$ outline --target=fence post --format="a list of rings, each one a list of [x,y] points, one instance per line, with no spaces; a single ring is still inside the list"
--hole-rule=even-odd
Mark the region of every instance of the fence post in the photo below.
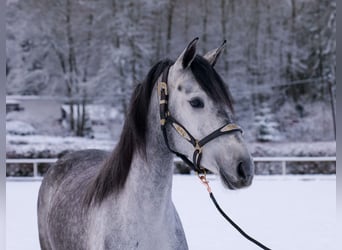
[[[282,162],[282,175],[286,175],[286,162],[284,159]]]
[[[33,165],[33,177],[36,178],[38,177],[38,166],[37,162],[34,162]]]

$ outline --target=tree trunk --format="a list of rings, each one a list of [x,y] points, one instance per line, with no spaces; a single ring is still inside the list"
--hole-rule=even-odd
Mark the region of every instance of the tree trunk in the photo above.
[[[127,90],[125,82],[124,84],[121,84],[121,103],[122,111],[126,118],[127,112],[127,106],[128,106],[127,102],[128,98],[126,98],[127,94]],[[119,68],[120,79],[121,78],[123,78],[124,74],[124,67],[121,62]]]
[[[258,54],[259,32],[260,13],[259,6],[259,0],[255,0],[252,9],[252,13],[254,14],[249,21],[251,25],[250,30],[251,37],[250,38],[250,42],[248,46],[248,73],[250,76],[250,81],[253,89],[257,88],[259,81],[259,66],[258,68],[259,62]],[[252,110],[253,114],[258,114],[261,107],[262,96],[260,94],[255,92],[251,94],[251,99],[253,111]]]
[[[161,25],[157,25],[157,35],[156,44],[157,42],[156,51],[157,49],[156,53],[156,57],[159,61],[160,56],[161,58],[162,46],[162,21],[161,14],[159,13],[157,14],[158,22]]]
[[[207,51],[206,47],[207,45],[207,29],[208,17],[209,13],[208,0],[203,0],[203,14],[202,33],[203,49],[203,53],[206,53]]]
[[[329,78],[328,83],[329,91],[331,107],[333,122],[334,136],[335,140],[337,139],[336,132],[336,115],[335,98],[333,90],[333,85],[330,79]]]
[[[92,42],[93,37],[92,30],[93,19],[94,19],[92,14],[89,14],[88,17],[88,25],[87,42],[86,44],[87,48],[87,54],[85,58],[84,68],[83,73],[82,81],[85,83],[88,79],[88,69],[91,56]]]
[[[185,14],[184,27],[185,39],[186,43],[189,39],[189,24],[190,26],[189,21],[189,2],[187,1],[185,1]]]
[[[86,116],[86,112],[87,96],[86,91],[85,91],[82,99],[81,108],[81,113],[80,130],[80,136],[84,136],[85,135],[84,130],[85,130]]]
[[[70,114],[69,117],[69,122],[70,130],[73,131],[74,131],[75,126],[74,115],[74,102],[73,104],[72,98],[70,98],[69,105]]]
[[[81,113],[79,100],[76,105],[77,116],[76,119],[76,132],[75,130],[76,136],[82,136],[81,125]]]
[[[228,20],[229,17],[227,13],[227,9],[226,5],[227,1],[225,0],[221,0],[221,27],[222,37],[228,41],[229,44],[230,40],[228,36],[226,27]],[[223,53],[224,71],[227,76],[228,74],[228,67],[229,67],[228,63],[227,52],[229,50],[225,49],[224,49]]]
[[[76,126],[75,128],[74,105],[74,100],[75,81],[74,76],[75,72],[74,65],[75,67],[74,58],[74,40],[72,34],[72,30],[71,17],[72,15],[71,0],[67,0],[66,5],[66,32],[68,47],[68,61],[67,59],[68,65],[68,81],[69,83],[68,92],[70,100],[69,99],[70,113],[70,127],[71,131],[75,132]]]
[[[288,59],[287,65],[288,63],[288,71],[287,73],[290,78],[290,82],[291,81],[295,80],[293,76],[293,68],[294,70],[293,60],[295,51],[295,47],[296,41],[295,42],[296,18],[296,5],[295,0],[291,0],[291,14],[290,33],[290,49],[288,52],[287,61]]]
[[[169,54],[170,52],[171,42],[172,30],[172,26],[174,10],[176,4],[176,0],[169,0],[168,6],[167,19],[167,33],[166,40],[167,38],[166,45],[166,53]]]

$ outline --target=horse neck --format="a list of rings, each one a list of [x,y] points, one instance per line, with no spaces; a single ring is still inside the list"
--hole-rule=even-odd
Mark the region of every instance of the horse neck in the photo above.
[[[140,245],[142,249],[186,249],[186,242],[181,223],[171,199],[172,180],[173,172],[173,156],[166,147],[160,126],[158,100],[155,88],[152,94],[148,117],[146,140],[146,155],[136,151],[133,157],[129,174],[123,189],[118,193],[113,193],[111,198],[105,200],[100,209],[93,210],[94,214],[92,221],[93,228],[104,228],[107,241],[116,242],[124,241],[131,242],[133,238],[140,239]],[[98,232],[89,234],[94,238],[93,242],[98,242],[96,236]],[[132,249],[132,246],[123,246],[124,249]],[[103,227],[104,220],[108,222],[107,227]]]
[[[133,158],[130,172],[124,193],[129,197],[134,198],[129,200],[140,207],[146,206],[152,208],[154,213],[157,211],[164,211],[163,206],[170,206],[171,200],[172,177],[173,173],[173,156],[168,149],[166,145],[160,128],[159,107],[156,86],[152,92],[148,118],[146,142],[146,155],[136,152]]]

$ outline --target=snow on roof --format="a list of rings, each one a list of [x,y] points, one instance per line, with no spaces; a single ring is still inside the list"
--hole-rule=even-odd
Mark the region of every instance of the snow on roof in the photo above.
[[[44,153],[45,155],[48,151],[48,157],[56,157],[60,154],[66,151],[74,151],[86,149],[99,149],[108,151],[113,149],[116,143],[114,141],[104,140],[100,140],[77,137],[61,137],[41,135],[29,135],[25,136],[13,135],[6,135],[6,154],[12,156],[19,156],[23,157],[34,158],[41,157],[40,155]]]
[[[6,121],[6,131],[8,134],[21,135],[31,135],[36,133],[36,131],[34,127],[30,124],[29,123],[17,120],[13,120],[9,121]]]
[[[21,102],[15,99],[10,99],[6,98],[6,105],[9,104],[21,104]]]

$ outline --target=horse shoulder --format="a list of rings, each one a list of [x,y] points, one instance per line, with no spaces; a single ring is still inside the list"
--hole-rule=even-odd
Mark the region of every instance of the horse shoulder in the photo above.
[[[93,179],[100,168],[101,163],[110,155],[107,152],[98,150],[83,150],[68,154],[57,161],[47,172],[43,180],[39,191],[38,202],[38,217],[39,235],[41,243],[52,246],[52,248],[61,249],[65,246],[69,247],[75,244],[84,245],[86,241],[87,211],[84,207],[83,198],[88,185]]]

